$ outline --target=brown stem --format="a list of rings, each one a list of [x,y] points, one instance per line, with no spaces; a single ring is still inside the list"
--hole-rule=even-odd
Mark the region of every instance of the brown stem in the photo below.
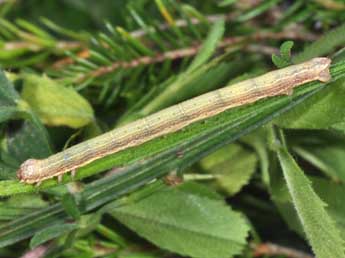
[[[251,244],[251,248],[253,249],[253,256],[255,257],[268,256],[273,256],[282,255],[286,256],[290,258],[314,258],[314,256],[308,254],[294,249],[289,247],[286,247],[271,243],[267,242],[268,243],[255,244]]]
[[[113,72],[117,69],[122,68],[132,68],[136,67],[140,65],[145,65],[163,62],[166,60],[174,60],[196,55],[203,44],[200,42],[190,47],[186,48],[169,51],[162,53],[158,53],[154,56],[145,56],[129,61],[124,61],[116,62],[109,66],[103,66],[89,73],[80,75],[76,80],[77,83],[79,83],[90,77],[96,78],[107,74]],[[226,38],[219,43],[218,49],[222,49],[230,45],[248,41],[248,40],[257,41],[268,39],[274,39],[278,40],[283,39],[296,39],[313,40],[317,37],[315,35],[306,33],[301,33],[297,30],[294,29],[276,33],[270,32],[261,32],[248,36],[244,36],[230,37]],[[266,50],[270,54],[275,51],[271,48],[266,47],[263,52],[264,54]],[[254,50],[253,46],[248,49],[250,50]]]

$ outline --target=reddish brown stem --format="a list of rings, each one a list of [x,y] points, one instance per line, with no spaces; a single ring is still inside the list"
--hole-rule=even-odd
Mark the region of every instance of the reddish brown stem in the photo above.
[[[158,53],[154,56],[144,56],[130,61],[126,61],[116,62],[109,66],[103,66],[87,74],[83,74],[76,79],[76,82],[80,83],[86,79],[91,77],[95,78],[111,73],[120,68],[133,68],[141,65],[145,65],[163,62],[166,60],[174,60],[192,56],[196,55],[202,45],[201,41],[200,42],[190,47],[186,48],[169,51],[162,53]],[[315,35],[306,33],[299,33],[298,30],[290,30],[276,33],[270,32],[262,32],[258,33],[248,36],[244,36],[230,37],[226,38],[219,43],[218,48],[222,49],[233,44],[249,41],[261,41],[267,39],[274,39],[278,40],[283,39],[297,39],[311,40],[315,39]],[[265,48],[270,53],[272,53],[273,49]]]

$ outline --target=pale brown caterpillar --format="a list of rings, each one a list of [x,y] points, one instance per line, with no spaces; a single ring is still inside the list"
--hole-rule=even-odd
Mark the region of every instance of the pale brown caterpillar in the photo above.
[[[76,169],[85,165],[95,160],[128,148],[139,145],[150,140],[179,130],[194,122],[208,118],[231,108],[251,103],[264,98],[287,94],[291,94],[294,88],[305,83],[317,80],[325,83],[331,79],[329,68],[331,61],[329,58],[321,57],[312,59],[303,63],[291,66],[264,74],[255,78],[243,81],[236,84],[213,91],[191,99],[170,107],[99,136],[76,145],[42,160],[32,159],[25,161],[17,172],[17,176],[22,182],[29,183],[39,183],[43,180],[57,176],[60,178],[65,173],[71,170],[74,175]]]

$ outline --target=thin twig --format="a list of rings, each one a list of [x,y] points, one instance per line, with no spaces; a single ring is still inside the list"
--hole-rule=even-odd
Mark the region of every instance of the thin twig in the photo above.
[[[277,54],[279,53],[279,49],[274,47],[269,46],[260,44],[252,44],[248,45],[243,49],[249,52],[260,53],[271,56],[273,54]]]
[[[80,75],[76,80],[77,84],[81,82],[88,78],[95,78],[111,73],[120,68],[133,68],[142,65],[147,65],[151,64],[164,62],[166,60],[174,60],[192,56],[196,55],[202,46],[202,41],[190,47],[186,48],[169,51],[162,53],[158,53],[154,56],[145,56],[129,61],[124,61],[116,62],[111,65],[107,66],[102,66],[95,70],[89,73]],[[251,40],[256,42],[257,41],[268,39],[274,39],[278,40],[283,39],[292,39],[315,40],[316,36],[314,34],[302,33],[295,29],[276,33],[270,32],[261,32],[248,36],[227,37],[220,42],[217,49],[223,49],[231,45]],[[265,47],[269,54],[276,51],[271,48]]]
[[[216,14],[214,15],[210,15],[205,17],[205,18],[208,22],[213,23],[221,19],[227,20],[231,20],[234,16],[233,14]],[[66,57],[54,63],[52,66],[54,69],[58,69],[63,67],[66,65],[75,63],[73,59],[69,57]],[[147,35],[147,30],[140,29],[138,30],[132,31],[130,34],[132,37],[137,38],[143,37]],[[188,22],[184,19],[177,19],[179,20],[175,20],[175,26],[178,27],[184,27],[188,25]],[[161,23],[163,24],[158,25],[158,30],[162,31],[166,30],[172,27],[170,25],[166,23]],[[86,58],[90,55],[87,49],[85,49],[76,55],[80,56],[78,57]],[[191,24],[195,25],[200,23],[203,22],[199,19],[195,18],[191,18],[190,20]]]
[[[267,242],[268,243],[255,244],[251,244],[251,248],[253,249],[253,256],[255,257],[268,256],[273,256],[282,255],[286,256],[290,258],[314,258],[314,256],[308,254],[298,250],[292,248],[279,245]]]
[[[3,50],[10,50],[23,49],[27,49],[31,51],[36,52],[46,48],[46,46],[43,46],[32,42],[22,41],[13,41],[9,42],[6,42],[2,47]],[[59,41],[54,44],[54,48],[60,50],[68,50],[80,48],[84,45],[79,42],[65,41]]]
[[[208,22],[213,23],[221,19],[223,19],[226,21],[233,19],[235,15],[230,13],[228,14],[218,14],[206,16],[205,18]],[[148,31],[141,29],[133,31],[133,32],[129,33],[134,37],[139,38],[144,36],[148,33],[146,32]],[[176,19],[174,25],[177,27],[186,27],[188,24],[187,20],[183,19],[178,19],[177,21]],[[163,23],[157,26],[160,31],[162,31],[166,30],[172,27],[167,23]],[[203,22],[199,19],[195,18],[190,18],[190,23],[194,25],[202,23]]]

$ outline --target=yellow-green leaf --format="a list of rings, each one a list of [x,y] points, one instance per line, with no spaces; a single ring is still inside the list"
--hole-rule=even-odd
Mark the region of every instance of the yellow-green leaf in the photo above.
[[[164,249],[190,257],[201,258],[228,258],[241,253],[246,243],[246,239],[249,228],[245,220],[240,213],[234,211],[222,201],[218,200],[210,199],[201,195],[175,189],[167,189],[156,193],[135,203],[114,208],[108,213],[133,230],[138,234]]]
[[[232,195],[236,193],[250,180],[251,176],[255,170],[257,159],[256,155],[249,151],[242,148],[241,146],[233,144],[225,147],[210,155],[203,159],[201,163],[202,168],[208,172],[213,174],[217,176],[217,182],[221,188],[229,194]]]
[[[32,74],[25,74],[21,76],[24,81],[24,85],[22,93],[22,98],[30,105],[34,112],[38,114],[40,118],[45,124],[53,126],[68,126],[74,128],[84,127],[94,119],[92,108],[85,98],[84,98],[72,88],[66,87],[51,79],[46,76],[40,76]]]

